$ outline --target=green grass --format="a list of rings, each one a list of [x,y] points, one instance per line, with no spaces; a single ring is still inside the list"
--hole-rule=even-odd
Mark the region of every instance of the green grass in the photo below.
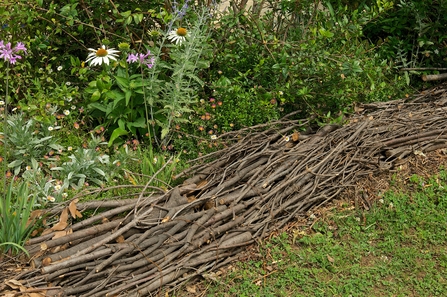
[[[237,264],[220,278],[221,284],[208,283],[207,292],[208,296],[447,296],[447,171],[441,169],[440,173],[426,180],[418,176],[412,176],[405,185],[395,182],[393,190],[386,192],[370,211],[356,211],[347,202],[316,221],[311,228],[281,234],[261,245],[261,255],[259,259]]]

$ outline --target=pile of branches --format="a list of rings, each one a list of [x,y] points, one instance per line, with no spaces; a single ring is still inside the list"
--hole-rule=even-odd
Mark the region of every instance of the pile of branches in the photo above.
[[[194,277],[216,269],[236,259],[245,248],[299,217],[306,216],[314,209],[330,201],[348,187],[352,187],[365,175],[391,169],[403,162],[407,156],[414,154],[422,155],[427,152],[447,147],[447,88],[439,87],[409,99],[357,106],[356,113],[344,125],[330,124],[313,132],[307,120],[294,120],[288,117],[264,127],[260,126],[228,134],[224,137],[238,139],[234,145],[197,160],[197,164],[181,174],[190,177],[182,184],[165,193],[148,194],[144,186],[137,198],[118,201],[97,201],[77,204],[73,201],[52,210],[64,219],[44,235],[31,239],[26,247],[32,257],[30,268],[15,277],[14,281],[29,289],[43,291],[45,295],[82,296],[147,296],[163,289],[168,290]],[[73,225],[65,224],[67,216],[75,216],[86,209],[102,209],[100,213]]]

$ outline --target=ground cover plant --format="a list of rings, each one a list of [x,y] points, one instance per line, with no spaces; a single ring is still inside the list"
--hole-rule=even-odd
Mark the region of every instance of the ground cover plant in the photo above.
[[[222,270],[217,274],[207,275],[204,293],[208,296],[413,296],[444,296],[447,291],[447,255],[445,234],[447,230],[445,217],[447,193],[447,173],[442,166],[437,174],[423,177],[415,174],[405,177],[398,173],[391,180],[391,189],[382,193],[376,193],[379,197],[373,201],[372,209],[366,210],[362,207],[355,207],[352,201],[340,201],[324,211],[317,211],[317,216],[311,215],[307,221],[302,221],[290,226],[287,232],[280,233],[267,240],[257,249],[252,250],[245,261]],[[199,286],[190,286],[189,290],[194,287],[199,293]]]
[[[225,14],[219,10],[219,2],[201,1],[75,1],[65,4],[52,1],[6,1],[0,4],[0,90],[1,130],[0,163],[3,173],[0,185],[3,195],[0,216],[2,235],[0,250],[8,257],[17,254],[31,232],[29,226],[39,226],[46,219],[32,216],[32,211],[48,207],[81,195],[83,200],[104,199],[118,194],[88,195],[82,193],[108,187],[147,185],[163,193],[181,181],[172,179],[190,160],[229,145],[225,133],[258,124],[268,124],[293,110],[298,118],[308,118],[314,129],[329,123],[343,124],[345,115],[354,112],[357,103],[395,99],[427,85],[415,82],[415,75],[423,74],[423,70],[398,71],[398,67],[440,67],[447,56],[445,45],[445,2],[402,1],[398,4],[387,1],[362,1],[353,5],[342,1],[265,1],[250,7],[235,2]],[[401,35],[410,31],[408,20],[417,20],[414,34]]]

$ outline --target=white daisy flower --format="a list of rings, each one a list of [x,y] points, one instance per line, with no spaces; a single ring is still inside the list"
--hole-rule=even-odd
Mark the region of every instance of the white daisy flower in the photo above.
[[[73,147],[72,149],[72,146],[68,146],[67,149],[68,151],[72,151]]]
[[[53,202],[55,201],[55,198],[52,196],[48,195],[47,198],[48,201]]]
[[[63,111],[64,115],[68,116],[70,113],[70,111],[69,110],[65,110]]]
[[[0,105],[5,105],[5,101],[1,100],[0,103]]]
[[[117,53],[119,53],[119,51],[112,48],[106,49],[105,45],[102,46],[102,47],[96,50],[92,48],[87,49],[92,52],[88,55],[86,62],[89,62],[90,66],[100,65],[104,62],[105,64],[109,65],[109,59],[114,60],[116,61]]]
[[[54,129],[54,127],[50,126],[48,127],[48,131],[53,131]]]
[[[187,29],[181,27],[179,28],[170,32],[169,33],[167,38],[172,42],[173,42],[178,45],[179,44],[183,43],[186,39],[186,38],[190,36],[189,31],[188,33]]]
[[[66,82],[65,84],[68,86],[72,85],[71,84],[71,82]]]
[[[59,71],[60,71],[64,68],[62,66],[58,66],[57,69]]]
[[[58,184],[54,186],[55,191],[59,191],[61,189],[61,185]]]
[[[217,138],[217,136],[215,135],[211,135],[211,139],[214,140],[218,139]]]

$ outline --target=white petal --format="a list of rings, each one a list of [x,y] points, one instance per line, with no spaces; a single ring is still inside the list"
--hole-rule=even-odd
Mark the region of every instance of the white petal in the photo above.
[[[103,59],[104,63],[108,65],[109,65],[109,58],[106,56],[104,56]]]
[[[100,65],[101,65],[101,59],[98,57],[96,57],[96,58],[92,60],[91,66]]]

